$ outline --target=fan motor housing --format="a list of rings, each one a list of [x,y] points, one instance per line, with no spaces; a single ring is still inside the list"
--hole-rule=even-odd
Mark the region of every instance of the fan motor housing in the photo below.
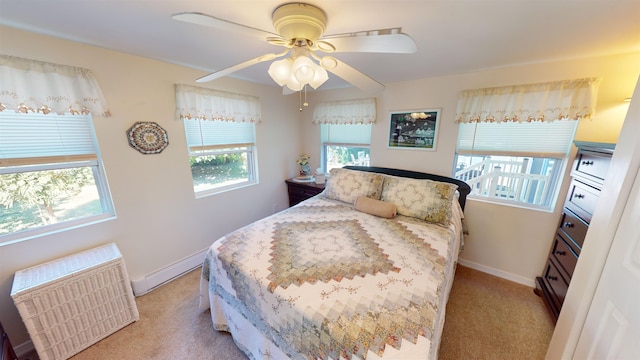
[[[314,42],[322,36],[326,28],[326,15],[323,10],[310,4],[300,3],[290,3],[282,5],[275,9],[272,16],[274,28],[279,35],[288,40],[295,39],[306,39]]]

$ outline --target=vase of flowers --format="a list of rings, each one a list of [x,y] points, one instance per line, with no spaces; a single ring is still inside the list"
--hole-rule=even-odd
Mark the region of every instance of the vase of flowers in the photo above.
[[[306,154],[302,154],[298,160],[297,159],[297,164],[301,166],[301,168],[300,175],[307,176],[311,173],[310,163],[309,165],[310,156]]]

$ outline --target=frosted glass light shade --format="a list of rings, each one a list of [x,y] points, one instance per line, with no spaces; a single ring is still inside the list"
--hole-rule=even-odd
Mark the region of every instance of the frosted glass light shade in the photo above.
[[[300,82],[294,77],[296,76],[291,75],[288,80],[286,84],[286,85],[290,90],[295,91],[300,91],[303,89],[304,85],[305,84]]]
[[[316,69],[314,78],[309,82],[310,86],[314,89],[316,89],[320,86],[327,80],[328,80],[328,75],[327,71],[323,68],[317,65],[317,69]]]
[[[269,68],[268,73],[271,77],[279,86],[283,86],[288,82],[291,77],[291,72],[292,62],[290,58],[286,58],[281,60],[275,61],[271,64]]]
[[[302,83],[309,83],[314,78],[316,65],[309,58],[305,56],[299,56],[294,62],[292,66],[291,70],[296,79],[297,80]]]
[[[307,83],[315,89],[316,89],[324,83],[328,78],[328,73],[323,67],[316,64],[309,57],[302,55],[294,58],[288,58],[276,61],[271,64],[269,68],[268,73],[275,82],[280,86],[286,86],[293,91],[301,91]]]

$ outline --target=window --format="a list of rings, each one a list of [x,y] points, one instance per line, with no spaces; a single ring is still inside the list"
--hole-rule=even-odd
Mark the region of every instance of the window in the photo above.
[[[110,115],[104,96],[90,70],[4,55],[0,55],[0,243],[6,243],[48,232],[61,230],[114,216],[113,207],[91,117],[106,117]]]
[[[468,183],[472,189],[471,198],[480,198],[490,201],[549,211],[554,208],[574,135],[579,119],[592,117],[599,79],[579,79],[537,84],[521,85],[463,91],[458,103],[456,118],[459,123],[459,127],[453,176]]]
[[[370,166],[370,150],[371,124],[346,124],[342,125],[330,124],[321,124],[322,162],[322,168],[327,172],[334,168],[338,168],[347,165],[353,165]]]
[[[461,123],[459,129],[455,164],[454,177],[468,183],[472,189],[471,196],[480,197],[534,208],[551,209],[554,204],[573,136],[578,122],[569,120],[562,121],[522,123]]]
[[[176,117],[184,121],[194,190],[196,197],[203,196],[257,183],[257,161],[255,141],[255,123],[261,123],[261,106],[257,97],[180,84],[176,84]]]
[[[33,113],[23,114],[12,111],[2,111],[0,118],[0,241],[7,241],[30,235],[69,227],[113,216],[114,212],[98,147],[90,115],[62,115]]]
[[[184,121],[189,151],[189,158],[194,190],[197,195],[205,195],[222,191],[237,187],[256,183],[255,144],[255,125],[251,123],[244,123],[191,119],[185,119]]]
[[[321,142],[322,146],[321,157],[322,169],[328,173],[331,169],[351,165],[370,166],[370,146],[372,125],[376,120],[376,105],[375,98],[364,98],[366,99],[345,100],[319,103],[314,109],[312,123],[321,125]]]

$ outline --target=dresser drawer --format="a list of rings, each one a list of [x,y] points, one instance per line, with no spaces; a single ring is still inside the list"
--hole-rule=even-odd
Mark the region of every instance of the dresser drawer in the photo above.
[[[549,289],[552,301],[554,302],[554,306],[559,310],[562,306],[568,289],[568,285],[567,281],[563,278],[554,262],[553,258],[550,258],[547,263],[545,270],[542,277],[546,287]]]
[[[578,251],[576,252],[579,254],[583,244],[588,228],[588,224],[583,221],[575,214],[568,209],[565,208],[560,221],[559,228],[566,234],[565,238],[569,241],[574,243]]]
[[[557,261],[561,268],[565,271],[568,276],[567,280],[571,281],[570,280],[573,274],[578,258],[578,254],[576,254],[568,243],[564,240],[560,234],[556,234],[552,248],[551,252],[553,256]]]
[[[603,182],[609,167],[611,155],[588,151],[583,151],[578,154],[575,164],[574,169],[575,172],[591,178],[599,182]]]
[[[569,192],[567,197],[566,204],[570,209],[587,223],[591,222],[591,217],[596,206],[600,195],[600,190],[594,188],[586,184],[574,179],[571,183]]]

